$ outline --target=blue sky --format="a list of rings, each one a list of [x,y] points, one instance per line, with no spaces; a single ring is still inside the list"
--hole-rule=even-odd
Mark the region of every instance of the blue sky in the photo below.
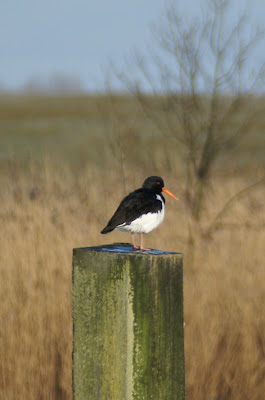
[[[21,89],[30,79],[36,79],[45,80],[55,74],[72,77],[79,79],[86,90],[97,91],[103,88],[110,60],[113,60],[118,67],[122,66],[125,57],[134,48],[145,54],[147,43],[152,43],[151,25],[158,22],[165,9],[166,0],[136,0],[132,1],[120,0],[94,0],[1,0],[0,27],[0,52],[1,56],[0,71],[0,88],[15,90]],[[258,23],[264,26],[265,4],[264,0],[250,0],[248,7],[248,11],[251,23],[253,27]],[[184,18],[199,13],[201,4],[206,1],[193,0],[175,1]],[[242,1],[236,0],[231,11],[231,21],[242,8]],[[264,43],[259,49],[260,53],[265,53]]]

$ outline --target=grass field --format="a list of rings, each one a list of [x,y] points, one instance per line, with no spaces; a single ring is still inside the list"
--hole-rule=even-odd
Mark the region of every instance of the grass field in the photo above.
[[[105,237],[99,234],[124,194],[138,187],[148,175],[157,174],[163,176],[167,188],[181,198],[179,203],[167,198],[166,221],[155,231],[147,236],[145,245],[152,247],[182,252],[187,261],[187,215],[183,192],[184,180],[180,154],[153,130],[149,122],[145,120],[132,99],[118,98],[114,111],[108,99],[101,97],[58,98],[9,96],[0,98],[0,198],[1,202],[0,217],[0,294],[1,298],[0,317],[0,399],[52,399],[56,400],[71,399],[72,326],[71,281],[72,248],[121,241],[129,242],[130,237],[117,231]],[[256,187],[233,203],[223,218],[220,228],[213,237],[198,237],[195,253],[195,262],[192,267],[184,262],[184,291],[186,386],[188,400],[263,400],[265,391],[265,250],[265,210],[264,184]],[[258,130],[241,147],[241,152],[227,158],[225,164],[219,160],[207,198],[202,224],[207,224],[231,195],[265,175],[263,118],[257,122]],[[115,110],[119,110],[119,118],[115,117]]]

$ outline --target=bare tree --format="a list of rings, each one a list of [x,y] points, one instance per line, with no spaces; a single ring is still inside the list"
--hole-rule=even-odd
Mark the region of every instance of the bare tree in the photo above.
[[[168,8],[163,22],[155,27],[154,32],[159,51],[152,49],[152,67],[142,55],[137,54],[134,59],[137,71],[153,90],[153,96],[147,96],[143,91],[140,84],[128,72],[116,73],[118,77],[137,98],[146,116],[154,122],[162,134],[175,140],[176,146],[182,149],[185,156],[185,200],[190,213],[189,240],[193,242],[193,228],[199,223],[205,201],[205,195],[213,172],[213,168],[218,158],[237,146],[241,139],[250,132],[259,114],[264,113],[264,102],[258,100],[253,107],[249,107],[249,98],[252,94],[259,95],[264,93],[265,64],[262,60],[254,72],[250,62],[254,49],[264,37],[264,30],[257,28],[254,32],[249,30],[247,12],[243,13],[233,25],[229,27],[229,12],[233,1],[225,0],[207,0],[206,12],[203,18],[188,21],[179,14],[173,1]],[[208,227],[208,231],[213,232],[231,200],[229,200]],[[237,198],[236,194],[231,201]]]

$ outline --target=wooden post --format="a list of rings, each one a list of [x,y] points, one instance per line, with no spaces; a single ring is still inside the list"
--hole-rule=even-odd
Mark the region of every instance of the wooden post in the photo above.
[[[181,254],[152,250],[148,252],[132,251],[132,246],[127,244],[116,244],[96,247],[74,249],[73,258],[73,311],[74,333],[73,368],[73,384],[74,400],[185,400],[185,386],[183,316],[183,297],[182,258]]]

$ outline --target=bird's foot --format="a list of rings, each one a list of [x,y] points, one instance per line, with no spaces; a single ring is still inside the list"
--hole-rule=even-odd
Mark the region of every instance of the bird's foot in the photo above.
[[[143,251],[150,251],[150,248],[139,247],[140,250]]]
[[[140,248],[140,246],[134,245],[132,245],[134,251],[135,250],[139,250]]]

